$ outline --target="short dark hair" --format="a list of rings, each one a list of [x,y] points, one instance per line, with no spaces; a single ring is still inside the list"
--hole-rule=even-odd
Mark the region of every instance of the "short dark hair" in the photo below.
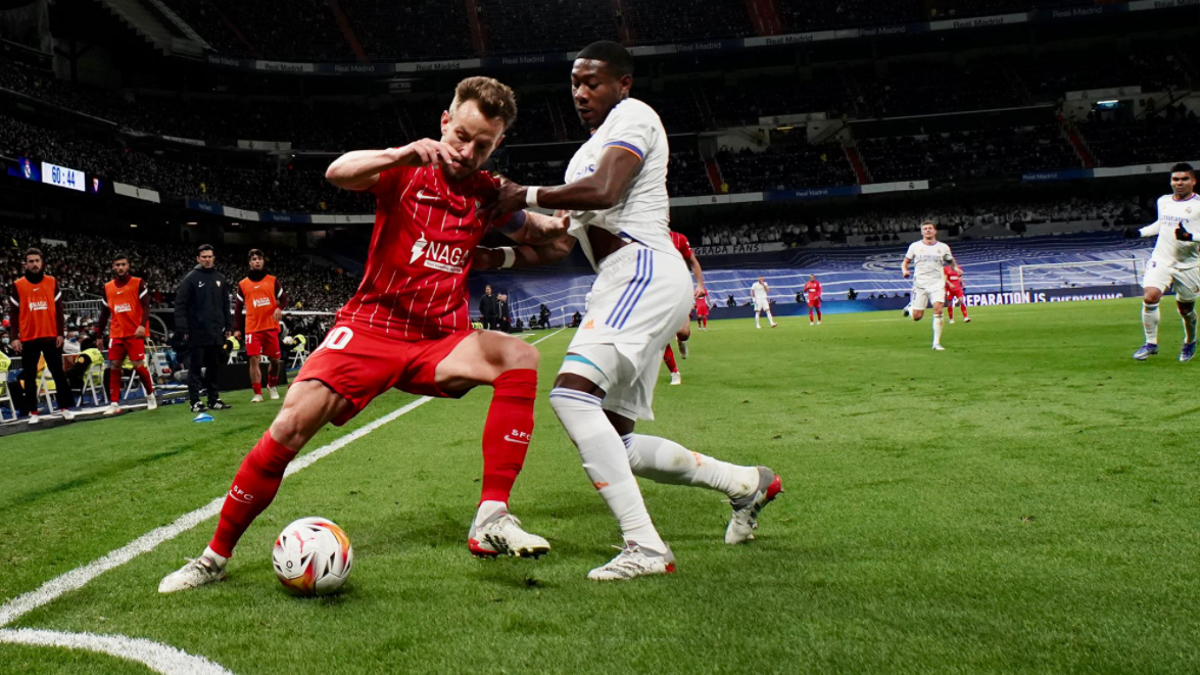
[[[501,119],[506,129],[511,127],[517,116],[517,103],[513,90],[496,79],[484,76],[473,76],[460,81],[456,87],[454,98],[448,111],[453,116],[460,105],[468,101],[475,101],[481,113],[488,119]]]
[[[1196,174],[1194,168],[1188,163],[1182,162],[1174,165],[1171,169],[1171,173],[1183,172],[1190,173],[1195,180],[1196,178]]]
[[[576,59],[585,59],[601,61],[607,64],[610,72],[618,78],[633,74],[633,58],[629,51],[619,43],[611,41],[597,41],[585,47],[577,54]]]
[[[214,251],[213,246],[206,244],[201,244],[197,249],[196,255],[198,256],[206,251]]]
[[[124,253],[118,253],[113,257],[112,262],[115,262],[120,260],[124,260],[128,261],[129,260],[128,256]]]
[[[936,223],[930,220],[926,220],[921,223],[921,227],[924,227],[926,225],[930,225],[934,227],[935,229],[939,229]]]
[[[27,261],[28,257],[33,256],[37,256],[44,260],[44,255],[40,249],[31,247],[26,250],[23,257]]]
[[[256,257],[262,258],[265,262],[265,255],[262,250],[255,248],[250,250],[248,255],[248,259],[252,259]]]

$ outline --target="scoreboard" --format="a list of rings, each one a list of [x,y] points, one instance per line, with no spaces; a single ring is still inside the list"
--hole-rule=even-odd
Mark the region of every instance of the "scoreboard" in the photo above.
[[[41,166],[41,179],[43,183],[82,192],[86,191],[86,177],[82,171],[49,163],[42,161]]]

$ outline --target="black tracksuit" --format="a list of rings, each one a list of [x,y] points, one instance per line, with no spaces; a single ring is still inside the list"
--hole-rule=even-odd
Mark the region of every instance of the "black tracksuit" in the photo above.
[[[186,345],[189,351],[187,360],[189,397],[193,404],[199,402],[201,388],[206,389],[209,405],[219,400],[218,377],[223,355],[222,346],[226,333],[233,330],[233,319],[230,308],[229,293],[233,290],[225,276],[214,268],[206,269],[198,265],[182,281],[176,295],[175,308],[176,330],[186,335]]]

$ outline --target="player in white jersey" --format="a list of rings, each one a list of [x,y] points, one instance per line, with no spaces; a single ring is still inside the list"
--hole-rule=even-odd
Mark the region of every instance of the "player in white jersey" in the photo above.
[[[934,312],[932,349],[940,351],[944,349],[940,342],[943,326],[943,311],[945,300],[945,283],[944,266],[955,262],[949,246],[937,240],[937,227],[935,223],[926,220],[921,227],[922,239],[910,245],[903,260],[902,269],[904,278],[913,277],[913,286],[911,308],[911,314],[914,321],[920,321],[923,317],[926,306],[931,302]],[[915,262],[915,273],[909,269]]]
[[[761,329],[760,318],[762,311],[767,314],[771,328],[777,327],[777,323],[775,322],[771,313],[768,295],[769,290],[769,286],[760,274],[757,281],[751,287],[751,300],[754,306],[756,329]]]
[[[661,355],[687,317],[693,301],[690,272],[669,237],[669,199],[666,184],[669,151],[665,129],[653,108],[628,96],[632,85],[632,56],[615,42],[596,42],[579,52],[571,73],[573,99],[580,118],[593,134],[570,161],[564,186],[525,187],[505,182],[496,208],[500,213],[535,206],[570,212],[569,236],[550,246],[475,250],[476,266],[527,266],[560,261],[578,243],[598,273],[585,316],[569,347],[550,396],[552,406],[579,451],[587,475],[620,524],[626,545],[614,560],[588,573],[593,580],[617,580],[674,571],[674,558],[648,516],[635,476],[671,484],[701,486],[726,493],[734,507],[725,542],[733,544],[752,538],[759,511],[781,491],[781,478],[765,467],[734,465],[691,451],[668,439],[633,433],[637,419],[653,419],[651,406]]]
[[[1146,342],[1132,357],[1138,360],[1145,360],[1158,352],[1159,303],[1164,292],[1173,287],[1176,295],[1176,304],[1184,325],[1185,337],[1179,360],[1187,362],[1195,355],[1197,318],[1194,301],[1200,292],[1200,251],[1194,237],[1200,236],[1200,198],[1195,193],[1195,171],[1189,164],[1181,163],[1172,167],[1171,176],[1172,194],[1159,197],[1156,222],[1140,230],[1142,237],[1157,236],[1157,241],[1143,278],[1144,292],[1142,318]]]

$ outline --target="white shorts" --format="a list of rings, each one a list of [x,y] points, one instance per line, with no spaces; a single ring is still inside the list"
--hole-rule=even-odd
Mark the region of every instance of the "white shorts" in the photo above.
[[[1186,269],[1179,269],[1150,260],[1148,264],[1142,282],[1143,287],[1153,287],[1165,292],[1173,287],[1178,301],[1193,302],[1200,293],[1200,269],[1194,267]]]
[[[754,310],[757,312],[766,312],[770,310],[769,300],[763,299],[754,299]]]
[[[591,302],[570,345],[560,373],[572,373],[587,378],[606,391],[602,408],[630,419],[653,420],[652,401],[664,350],[688,318],[693,302],[690,291],[692,283],[689,269],[679,256],[650,249],[635,243],[626,246],[603,260],[591,294]]]
[[[914,283],[912,294],[911,310],[923,311],[929,305],[940,303],[945,304],[945,289],[944,282],[940,280],[938,281],[925,284]]]

